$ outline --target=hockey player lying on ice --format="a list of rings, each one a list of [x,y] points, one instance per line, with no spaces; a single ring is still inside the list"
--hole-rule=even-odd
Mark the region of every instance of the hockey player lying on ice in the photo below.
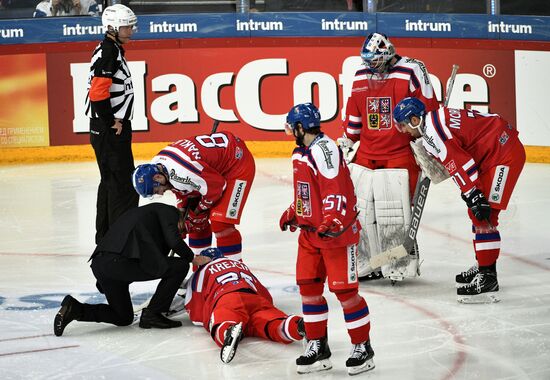
[[[246,336],[258,337],[286,344],[302,339],[304,335],[303,320],[299,316],[288,315],[275,307],[269,291],[263,286],[246,265],[241,262],[224,257],[223,253],[218,248],[210,248],[202,251],[201,255],[209,257],[213,260],[206,265],[200,267],[189,279],[185,298],[187,311],[191,320],[194,324],[201,325],[210,333],[216,344],[222,348],[220,354],[221,360],[225,363],[229,363],[233,358],[240,340]]]

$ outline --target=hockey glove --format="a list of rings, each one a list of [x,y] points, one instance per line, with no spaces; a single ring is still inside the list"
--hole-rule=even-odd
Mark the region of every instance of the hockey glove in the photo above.
[[[342,222],[337,215],[333,214],[325,214],[323,220],[317,229],[317,234],[322,235],[327,232],[336,233],[341,232],[344,228]]]
[[[491,209],[489,203],[482,192],[478,189],[474,189],[467,194],[461,194],[462,198],[466,203],[468,207],[472,212],[476,219],[480,221],[484,221],[489,220]]]
[[[296,225],[295,227],[296,221],[296,217],[294,207],[292,204],[291,206],[286,209],[281,216],[279,224],[280,224],[280,229],[285,232],[288,228],[291,232],[295,232],[297,229]]]
[[[185,224],[186,224],[186,228],[188,232],[199,232],[207,228],[209,221],[209,211],[204,212],[200,211],[189,210]]]

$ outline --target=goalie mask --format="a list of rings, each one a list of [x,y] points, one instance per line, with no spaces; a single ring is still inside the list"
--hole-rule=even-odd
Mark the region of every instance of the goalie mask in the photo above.
[[[311,103],[303,103],[292,107],[287,116],[285,126],[285,134],[295,136],[297,145],[304,146],[303,139],[305,132],[314,128],[319,128],[321,121],[320,113],[317,107]],[[298,131],[298,126],[301,126],[303,132]]]
[[[154,176],[157,174],[164,174],[157,165],[153,164],[143,164],[138,166],[135,170],[132,175],[132,181],[134,188],[139,195],[145,198],[149,198],[153,196],[155,188],[162,185],[160,182],[154,180]]]
[[[393,111],[393,116],[396,122],[396,128],[403,133],[407,131],[404,128],[405,125],[409,126],[410,128],[418,130],[423,136],[424,132],[424,117],[426,113],[424,103],[420,100],[411,96],[400,101],[396,106]],[[411,118],[414,116],[418,117],[420,120],[419,124],[415,125],[411,124]]]
[[[377,33],[371,33],[366,39],[361,50],[361,57],[365,66],[377,73],[383,73],[387,71],[389,67],[389,62],[395,57],[395,49],[393,45],[385,35]]]
[[[102,24],[106,29],[108,33],[112,30],[111,35],[118,36],[119,28],[125,26],[132,26],[134,31],[136,30],[137,18],[132,10],[124,5],[120,4],[116,4],[105,8],[102,14]]]

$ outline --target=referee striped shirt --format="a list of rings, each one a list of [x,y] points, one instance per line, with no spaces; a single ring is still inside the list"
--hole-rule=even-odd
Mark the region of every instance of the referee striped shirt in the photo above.
[[[109,127],[114,123],[114,119],[131,120],[133,115],[134,91],[130,72],[126,61],[124,57],[124,49],[120,45],[110,38],[106,37],[96,48],[93,53],[91,61],[91,66],[88,79],[86,102],[85,106],[87,116],[91,118],[101,118]]]

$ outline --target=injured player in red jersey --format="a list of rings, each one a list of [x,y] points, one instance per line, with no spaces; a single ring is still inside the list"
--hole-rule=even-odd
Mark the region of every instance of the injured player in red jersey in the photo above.
[[[224,363],[228,363],[233,359],[240,341],[248,335],[286,344],[303,339],[305,332],[302,318],[294,315],[288,315],[274,306],[272,296],[244,263],[224,257],[223,253],[217,248],[210,248],[202,251],[201,255],[209,257],[213,260],[207,265],[201,266],[193,274],[188,281],[185,306],[192,322],[197,325],[202,325],[211,335],[217,345],[221,347],[220,358]]]

